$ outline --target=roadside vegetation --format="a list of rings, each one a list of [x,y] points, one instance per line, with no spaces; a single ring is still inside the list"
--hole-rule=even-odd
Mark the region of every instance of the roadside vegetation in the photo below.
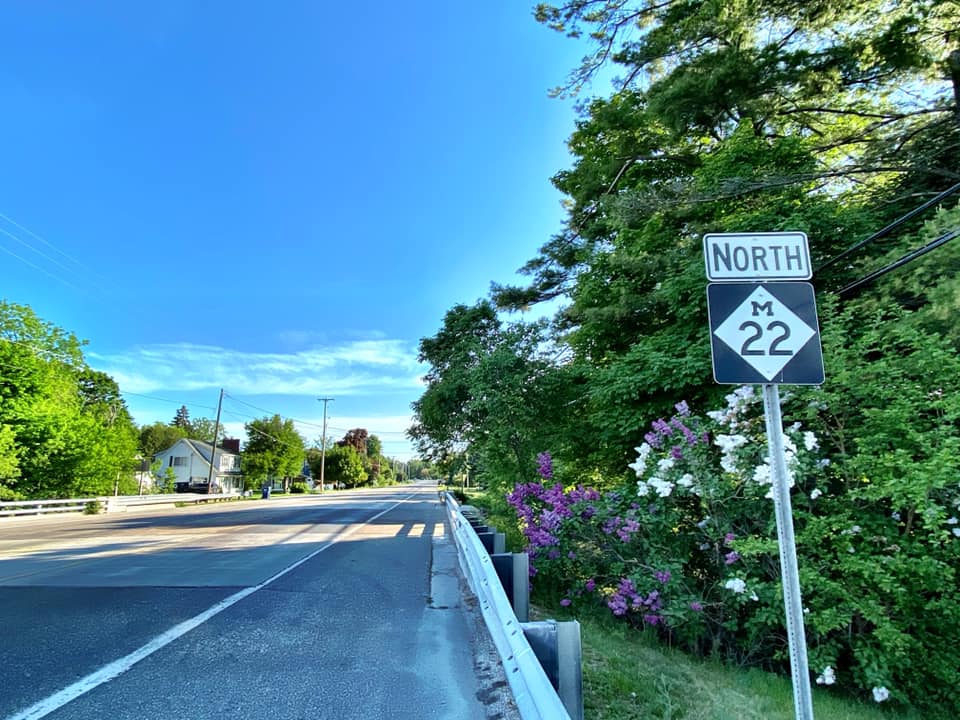
[[[187,406],[181,406],[170,421],[136,426],[115,379],[90,367],[82,353],[83,342],[73,334],[38,317],[30,307],[0,300],[0,500],[83,497],[150,492],[174,492],[174,470],[150,464],[155,454],[186,438],[211,444],[216,430],[218,445],[224,440],[223,428],[208,418],[191,418]],[[310,489],[303,471],[306,463],[315,479],[320,477],[320,438],[310,447],[289,418],[274,415],[253,419],[245,424],[247,439],[240,456],[245,489],[257,492],[266,481],[280,478],[293,493]],[[380,438],[361,428],[349,430],[341,440],[327,437],[326,482],[347,487],[390,485],[408,478],[396,463],[383,455]],[[428,473],[426,462],[415,461],[405,464],[410,477]],[[143,475],[148,467],[152,477],[146,480]]]
[[[852,698],[884,716],[953,717],[960,704],[960,338],[956,319],[960,304],[960,105],[960,7],[944,2],[656,3],[635,0],[595,3],[577,1],[536,6],[536,19],[559,32],[591,39],[593,50],[558,91],[581,96],[583,113],[568,144],[574,160],[552,180],[566,196],[567,222],[524,267],[526,286],[492,286],[490,297],[449,309],[437,334],[421,339],[420,358],[428,367],[411,434],[425,457],[438,461],[453,486],[483,485],[514,539],[530,554],[537,602],[587,618],[603,612],[627,643],[653,641],[706,663],[789,677],[777,546],[763,418],[756,388],[719,387],[712,378],[702,238],[705,233],[802,231],[809,237],[826,374],[824,386],[781,388],[812,683],[822,696]],[[743,711],[651,708],[656,717],[750,717]],[[610,97],[583,98],[592,77],[616,72],[622,80]],[[534,322],[506,314],[549,301],[552,315]],[[648,688],[642,694],[685,702],[681,681],[675,694]]]

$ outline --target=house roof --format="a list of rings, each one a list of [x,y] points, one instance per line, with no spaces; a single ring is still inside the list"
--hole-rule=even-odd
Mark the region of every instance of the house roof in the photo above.
[[[178,444],[183,443],[196,454],[205,462],[209,465],[212,448],[212,444],[206,442],[192,439],[182,438],[177,443],[158,454],[166,453]],[[224,456],[233,457],[237,457],[237,454],[218,447],[215,453],[215,464],[219,465],[220,458]]]

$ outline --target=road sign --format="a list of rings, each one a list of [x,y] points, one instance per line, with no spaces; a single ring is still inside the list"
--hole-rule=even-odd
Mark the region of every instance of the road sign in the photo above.
[[[818,385],[825,381],[813,286],[808,283],[790,282],[767,283],[712,283],[707,286],[708,307],[714,378],[720,384],[785,384]]]
[[[776,233],[719,233],[705,234],[703,240],[707,276],[710,281],[731,282],[750,280],[806,280],[812,278],[812,274],[807,237],[803,232],[780,232]]]

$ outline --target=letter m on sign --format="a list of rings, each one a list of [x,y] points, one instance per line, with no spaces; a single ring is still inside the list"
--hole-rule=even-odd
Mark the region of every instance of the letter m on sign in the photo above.
[[[761,312],[766,311],[766,316],[773,316],[773,305],[772,301],[767,301],[762,303],[751,300],[752,312],[752,316],[755,317],[759,316]]]

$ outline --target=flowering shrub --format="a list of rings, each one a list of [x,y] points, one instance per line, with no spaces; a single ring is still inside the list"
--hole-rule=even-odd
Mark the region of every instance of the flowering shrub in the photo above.
[[[558,594],[564,606],[598,602],[614,615],[698,652],[781,669],[788,659],[770,468],[761,399],[750,386],[729,393],[725,408],[697,418],[685,403],[678,403],[675,416],[654,421],[630,466],[634,479],[612,492],[542,483],[519,484],[508,497],[525,535],[537,588]],[[887,500],[870,499],[869,482],[848,485],[821,451],[821,437],[797,421],[784,429],[786,458],[793,502],[810,663],[818,684],[859,689],[878,702],[890,699],[919,703],[955,699],[960,641],[960,600],[956,575],[960,546],[960,486],[922,517],[890,510]],[[785,395],[783,400],[816,418],[824,410],[821,400]],[[937,656],[934,689],[924,657]],[[552,478],[552,464],[539,462],[543,480]]]

